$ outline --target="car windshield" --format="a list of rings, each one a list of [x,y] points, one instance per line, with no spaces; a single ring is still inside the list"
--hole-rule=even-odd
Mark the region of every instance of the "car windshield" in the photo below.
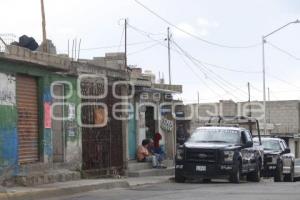
[[[217,142],[228,143],[239,144],[240,142],[240,138],[241,136],[239,131],[237,130],[216,129],[215,129],[198,129],[193,133],[188,141],[191,142]]]
[[[273,140],[262,140],[262,145],[265,151],[266,150],[273,150],[278,151],[282,150],[280,145],[279,141]]]

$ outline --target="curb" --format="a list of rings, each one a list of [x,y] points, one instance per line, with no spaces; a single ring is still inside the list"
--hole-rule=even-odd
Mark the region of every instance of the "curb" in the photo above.
[[[35,200],[43,198],[51,198],[61,196],[73,195],[74,194],[83,193],[95,190],[103,189],[124,188],[129,188],[130,186],[128,182],[126,181],[118,181],[116,182],[112,182],[95,184],[91,185],[81,185],[70,187],[59,188],[51,189],[47,189],[36,191],[21,192],[15,193],[0,193],[0,199],[3,200]]]
[[[143,187],[155,184],[167,183],[171,183],[175,182],[172,180],[174,178],[172,177],[169,178],[165,180],[160,180],[152,182],[146,182],[142,183],[132,184],[129,183],[131,189],[132,188]]]

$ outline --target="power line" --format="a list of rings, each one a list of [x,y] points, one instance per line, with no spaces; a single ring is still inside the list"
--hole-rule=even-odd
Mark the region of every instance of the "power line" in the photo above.
[[[145,51],[154,47],[160,44],[161,43],[156,43],[152,44],[141,49],[130,53],[127,54],[130,55],[131,55],[139,53]]]
[[[239,100],[239,98],[235,95],[230,92],[230,91],[225,88],[224,89],[223,83],[220,84],[219,82],[209,77],[208,78],[207,72],[204,72],[201,68],[201,67],[199,68],[199,64],[195,63],[195,60],[191,59],[187,54],[186,52],[182,52],[182,50],[179,50],[172,48],[171,49],[181,55],[183,55],[187,57],[194,65],[198,67],[200,71],[204,74],[204,76],[212,81],[216,85],[220,88],[226,92],[226,94],[230,94],[234,97]],[[167,45],[166,45],[158,40],[152,38],[147,32],[135,27],[130,24],[128,24],[128,27],[132,28],[134,30],[142,35],[143,35],[152,40],[158,42],[163,46],[166,48],[168,48]],[[236,90],[241,90],[241,89],[234,86]],[[244,94],[245,96],[245,92],[243,90]],[[177,48],[180,48],[178,45]],[[172,42],[174,43],[173,39]],[[228,85],[228,82],[227,83]]]
[[[80,50],[83,51],[95,50],[104,49],[117,48],[120,46],[118,45],[111,45],[109,46],[101,46],[97,47],[83,48]],[[137,42],[126,44],[129,46],[141,45],[142,44],[153,43],[153,41],[140,41],[142,42]]]
[[[238,90],[242,92],[246,97],[247,93],[248,92],[243,91],[242,89],[237,87],[224,79],[218,74],[214,72],[203,64],[201,61],[195,58],[189,54],[184,50],[174,41],[172,42],[188,57],[192,60],[196,62],[197,63],[199,64],[195,64],[199,67],[202,68],[203,71],[203,68],[210,72],[210,73],[215,75],[220,81],[221,79],[222,84],[226,84],[230,86],[236,90]]]
[[[219,65],[209,63],[202,61],[201,61],[202,63],[210,66],[216,68],[222,69],[228,71],[240,73],[247,73],[247,74],[251,73],[256,74],[261,73],[261,71],[248,71],[238,70],[231,68],[224,67]]]
[[[118,48],[118,52],[119,52],[122,44],[123,38],[125,32],[125,28],[123,28],[122,31],[120,42]]]
[[[216,46],[224,48],[239,49],[252,48],[262,45],[259,43],[243,46],[233,46],[221,44],[215,42],[209,41],[200,37],[197,35],[191,33],[177,26],[166,19],[162,17],[151,9],[137,0],[134,1],[137,3],[149,12],[156,16],[156,17],[160,19],[174,28],[194,38],[210,45]]]
[[[213,93],[218,97],[221,97],[222,100],[223,96],[222,98],[223,95],[218,94],[216,91],[211,88],[210,87],[203,79],[202,81],[202,77],[196,72],[194,70],[185,60],[186,59],[184,59],[182,54],[178,54],[180,55],[180,57],[186,66],[191,70],[193,74],[197,76],[198,80],[199,80]],[[204,74],[205,76],[206,78],[206,74]]]
[[[275,49],[285,54],[294,59],[298,61],[300,61],[300,58],[285,50],[284,50],[281,48],[273,44],[268,41],[266,43],[268,44]]]
[[[249,84],[251,85],[249,86],[258,92],[263,93],[263,91],[262,90],[257,88],[258,87],[253,86],[253,84]]]
[[[272,77],[272,78],[280,81],[286,84],[296,88],[300,89],[300,87],[296,85],[294,85],[294,84],[289,82],[289,81],[282,79],[272,74],[268,73],[266,74],[271,77]]]
[[[217,81],[207,76],[206,72],[205,71],[201,66],[199,69],[208,79],[209,79],[216,85],[226,92],[228,94],[229,94],[238,100],[241,100],[238,97],[225,88],[224,88],[222,84],[221,84]],[[196,66],[199,67],[199,64],[196,63],[186,51],[185,51],[178,45],[173,41],[173,42],[175,45],[183,54],[184,55]]]
[[[239,70],[232,68],[219,65],[204,61],[201,60],[201,63],[207,65],[211,66],[212,67],[222,69],[224,70],[238,73],[255,74],[261,73],[261,71],[247,71]],[[132,28],[134,30],[142,35],[143,35],[150,39],[154,41],[159,41],[155,39],[150,36],[151,34],[146,31],[142,30],[141,29],[134,26],[130,24],[128,24],[128,27]],[[167,48],[167,45],[161,44],[164,46]],[[250,68],[249,66],[248,68]]]

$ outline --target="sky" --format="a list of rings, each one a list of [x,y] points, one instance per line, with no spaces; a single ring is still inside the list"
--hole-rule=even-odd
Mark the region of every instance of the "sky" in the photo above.
[[[138,1],[156,13],[155,15],[144,8],[134,0],[45,0],[47,37],[53,41],[59,53],[67,53],[68,42],[76,38],[81,41],[81,49],[80,58],[91,58],[99,56],[104,56],[105,52],[113,52],[124,51],[124,19],[128,18],[128,64],[141,67],[145,70],[151,70],[158,78],[159,74],[164,74],[165,81],[168,82],[168,61],[166,43],[167,28],[169,25],[172,36],[171,51],[172,84],[183,84],[183,93],[174,96],[188,103],[196,103],[198,91],[200,102],[215,102],[222,100],[247,101],[248,97],[247,83],[250,82],[251,100],[262,100],[263,96],[262,69],[262,36],[267,34],[287,23],[300,18],[300,1],[296,0],[176,0],[140,0]],[[291,25],[267,38],[267,42],[265,46],[266,76],[266,87],[270,89],[270,100],[277,100],[300,99],[300,38],[300,23]],[[1,0],[0,4],[1,8],[0,16],[2,20],[0,34],[13,33],[18,37],[24,34],[34,37],[40,43],[42,39],[40,0]],[[227,48],[229,47],[244,47],[242,48]]]

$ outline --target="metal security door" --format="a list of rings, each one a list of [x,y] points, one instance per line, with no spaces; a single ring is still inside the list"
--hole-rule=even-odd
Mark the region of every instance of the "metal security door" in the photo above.
[[[39,160],[38,143],[38,139],[39,139],[38,135],[39,129],[38,124],[39,120],[38,109],[38,93],[37,82],[36,78],[28,76],[17,75],[16,80],[16,88],[18,116],[18,128],[19,146],[18,150],[19,154],[19,163],[21,164],[37,162]]]
[[[83,106],[81,110],[81,116],[83,125],[94,125],[95,123],[96,112],[99,108],[96,103],[106,103],[108,110],[108,120],[107,124],[103,127],[82,127],[82,137],[83,159],[83,170],[97,170],[99,175],[105,175],[109,173],[121,173],[123,165],[123,152],[122,129],[122,121],[114,119],[112,113],[112,107],[115,103],[120,101],[114,98],[112,94],[112,89],[111,85],[108,89],[108,93],[106,97],[101,99],[82,99],[82,104],[89,103],[90,105]],[[81,91],[83,95],[88,96],[95,96],[103,94],[104,88],[105,87],[104,83],[99,82],[95,81],[85,81],[81,83]],[[116,93],[120,94],[120,90]]]

